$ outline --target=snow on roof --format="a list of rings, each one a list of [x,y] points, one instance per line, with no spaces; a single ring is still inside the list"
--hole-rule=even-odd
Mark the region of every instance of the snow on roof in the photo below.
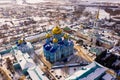
[[[45,76],[42,75],[44,74],[38,66],[30,68],[27,70],[27,71],[30,76],[32,79],[33,80],[50,80]]]
[[[36,21],[45,20],[49,19],[49,17],[31,17]]]
[[[42,34],[35,35],[28,37],[25,38],[26,41],[29,40],[27,41],[38,38],[45,36],[46,33],[40,33]]]
[[[90,68],[85,69],[87,70],[80,70],[74,73],[73,75],[66,79],[67,80],[74,80],[78,77],[82,75],[86,72],[90,70]],[[78,74],[79,74],[79,75],[78,76]]]
[[[105,22],[105,24],[109,26],[112,26],[117,23],[114,22]]]
[[[29,54],[29,51],[33,50],[33,47],[31,43],[30,42],[26,42],[28,43],[24,45],[22,43],[22,46],[18,46],[18,49],[22,51],[24,54],[24,52],[28,52]]]
[[[48,29],[51,30],[54,28],[54,25],[49,25]]]
[[[104,80],[112,80],[113,76],[109,74],[105,74],[102,78]]]
[[[118,56],[120,56],[119,52],[115,52],[114,54]]]
[[[1,54],[0,55],[0,59],[2,59]]]
[[[120,60],[117,59],[112,65],[115,65],[116,66],[120,64]]]
[[[99,55],[103,50],[104,52],[104,48],[100,47],[91,47],[90,49],[90,53],[91,52],[97,55]]]
[[[29,53],[24,53],[24,54],[19,50],[14,50],[15,52],[15,56],[22,70],[35,66],[35,64],[28,54]]]
[[[96,70],[87,76],[87,79],[92,80],[96,79],[97,77],[102,75],[106,70],[105,68],[97,68]],[[81,78],[81,80],[82,80],[82,79]]]
[[[106,68],[102,68],[102,66],[95,62],[91,63],[91,64],[76,72],[65,80],[73,80],[77,78],[81,78],[80,77],[82,78],[79,80],[89,80],[87,79],[92,80],[93,80],[102,74],[106,71]],[[90,72],[91,71],[91,72],[89,75],[89,73],[85,75],[87,77],[81,77],[85,74],[83,73]],[[91,69],[92,69],[93,70],[91,70]]]
[[[27,42],[27,46],[32,49],[33,47],[31,43],[29,42]]]

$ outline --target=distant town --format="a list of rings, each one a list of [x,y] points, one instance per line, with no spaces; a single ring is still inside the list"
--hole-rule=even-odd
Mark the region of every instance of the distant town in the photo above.
[[[53,0],[41,0],[40,2],[30,3],[29,0],[7,0],[0,3],[0,80],[120,80],[120,2],[111,2],[113,1],[107,2],[92,1],[76,0],[67,0],[63,1],[63,0],[59,1]]]

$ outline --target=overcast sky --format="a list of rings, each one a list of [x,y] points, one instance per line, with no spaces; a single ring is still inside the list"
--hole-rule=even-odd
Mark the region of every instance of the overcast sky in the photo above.
[[[113,3],[120,3],[120,0],[81,0],[81,1],[89,1],[89,2],[113,2]],[[29,2],[29,3],[38,3],[39,2],[49,1],[49,0],[26,0],[27,2]],[[0,3],[2,3],[2,2],[10,2],[15,0],[0,0]],[[50,1],[66,1],[66,0],[50,0]],[[18,2],[22,2],[22,0],[17,0]],[[78,1],[80,1],[78,0]],[[68,1],[68,0],[67,0]]]
[[[81,1],[85,1],[96,2],[111,2],[116,3],[120,3],[120,0],[83,0]]]

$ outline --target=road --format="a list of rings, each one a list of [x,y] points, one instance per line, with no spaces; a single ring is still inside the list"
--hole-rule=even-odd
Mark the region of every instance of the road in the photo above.
[[[44,66],[45,67],[41,68],[42,70],[50,80],[57,80],[57,79],[50,71],[49,69],[48,71],[48,68]]]
[[[80,46],[75,45],[75,47],[74,45],[75,49],[77,49],[79,56],[80,56],[85,59],[85,60],[89,62],[93,62],[95,60],[93,59],[89,56],[88,57],[87,53],[84,52],[82,47]]]
[[[48,62],[44,56],[44,54],[42,50],[41,50],[39,55],[38,56],[38,57],[48,69],[51,69],[52,65],[49,61]]]
[[[52,80],[57,80],[55,76],[50,72],[50,70],[52,66],[52,64],[46,60],[44,56],[43,55],[43,54],[41,50],[40,55],[38,55],[38,57],[45,66],[43,66],[42,71],[46,73],[47,76],[48,74],[48,78],[50,75],[50,78],[54,79]]]
[[[12,80],[8,73],[8,72],[5,68],[1,67],[0,68],[0,73],[1,73],[5,76],[6,80]]]

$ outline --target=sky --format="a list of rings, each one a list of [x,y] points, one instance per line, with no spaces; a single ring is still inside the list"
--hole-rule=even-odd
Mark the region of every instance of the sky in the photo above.
[[[120,3],[120,0],[82,0],[80,1],[84,1],[95,2],[111,2],[116,3]]]
[[[120,0],[81,0],[81,1],[88,1],[88,2],[113,2],[113,3],[120,3]],[[39,2],[45,2],[45,1],[49,1],[49,0],[26,0],[28,3],[39,3]],[[15,0],[0,0],[0,3],[4,3],[4,2],[10,2]],[[50,0],[50,1],[66,1],[66,0]],[[22,3],[22,0],[17,0],[18,1],[18,3]],[[80,1],[78,0],[78,1]],[[68,1],[68,0],[67,0]]]

